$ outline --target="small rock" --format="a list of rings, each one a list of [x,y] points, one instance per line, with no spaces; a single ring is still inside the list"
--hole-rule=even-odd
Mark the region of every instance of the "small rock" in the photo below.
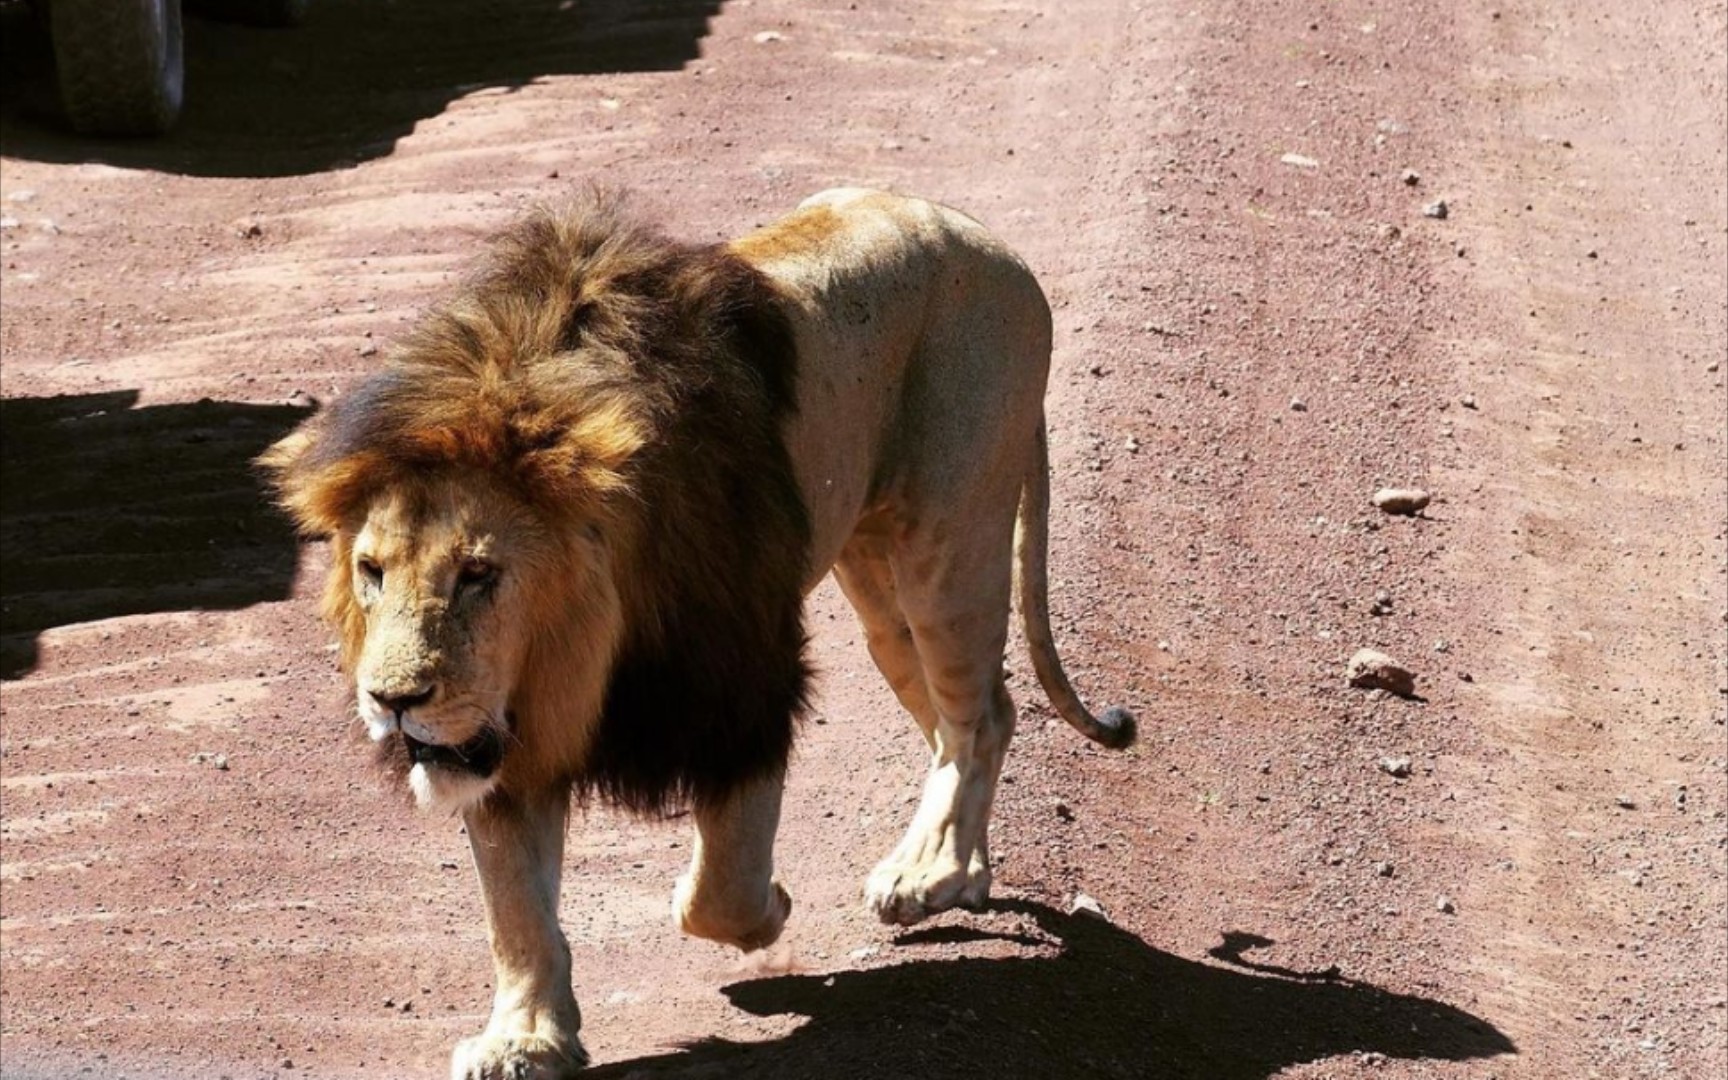
[[[1423,206],[1422,212],[1425,217],[1440,220],[1446,220],[1449,216],[1449,205],[1443,200],[1437,200]]]
[[[1460,399],[1460,403],[1464,408],[1475,411],[1478,407],[1477,401],[1473,395],[1465,395]]]
[[[1392,863],[1384,861],[1375,863],[1374,869],[1377,875],[1383,877],[1394,877],[1395,869]]]
[[[1451,647],[1449,640],[1445,639],[1439,639],[1434,646],[1434,651],[1438,653],[1448,653]]]
[[[1636,803],[1630,796],[1624,795],[1620,795],[1615,798],[1615,804],[1618,808],[1629,810],[1636,809]]]
[[[295,389],[284,402],[291,406],[303,408],[314,407],[318,404],[317,400],[303,390]]]
[[[1415,675],[1388,655],[1372,649],[1361,649],[1353,656],[1347,665],[1346,674],[1349,685],[1363,689],[1383,689],[1402,697],[1413,697],[1415,688]]]
[[[1370,613],[1375,616],[1383,616],[1391,614],[1393,610],[1393,602],[1391,594],[1385,590],[1379,590],[1376,594],[1370,609]]]
[[[1454,902],[1448,895],[1443,894],[1437,897],[1435,904],[1436,911],[1446,914],[1453,914],[1457,911]]]
[[[368,343],[359,348],[359,355],[363,357],[368,357],[376,355],[379,351],[377,345],[372,343]]]
[[[1432,497],[1430,493],[1424,490],[1415,488],[1382,488],[1373,495],[1372,501],[1375,506],[1387,514],[1408,516],[1416,514],[1430,504]]]
[[[8,202],[19,203],[26,203],[32,201],[36,198],[37,194],[34,190],[20,190],[10,193],[6,198]]]
[[[1412,761],[1407,758],[1384,757],[1377,763],[1380,770],[1396,778],[1408,778],[1412,772]]]
[[[1054,806],[1054,811],[1061,820],[1070,822],[1076,819],[1073,809],[1066,802],[1058,800]]]
[[[1299,397],[1294,397],[1290,399],[1289,406],[1290,411],[1297,412],[1306,412],[1308,407],[1305,402]]]
[[[1294,153],[1285,153],[1280,159],[1281,163],[1301,168],[1317,168],[1320,164],[1318,160],[1302,155]]]
[[[217,753],[212,757],[211,762],[218,771],[229,771],[229,762],[225,754]]]
[[[0,218],[0,230],[10,230],[18,228],[20,223],[15,217],[8,216],[4,216]]]
[[[262,227],[259,223],[251,221],[241,222],[237,230],[241,238],[252,239],[258,238],[263,235],[263,231]]]
[[[785,40],[784,35],[778,31],[766,30],[758,33],[753,36],[753,41],[758,44],[766,44],[778,42]]]
[[[1136,437],[1130,436],[1125,440],[1124,447],[1127,452],[1131,454],[1136,454],[1140,448],[1140,444]]]
[[[459,865],[457,860],[451,859],[442,859],[439,863],[440,869],[447,870],[453,870],[458,869]]]
[[[1707,365],[1705,369],[1707,373],[1716,373],[1720,368],[1720,362],[1714,361]]]
[[[1082,892],[1076,894],[1070,906],[1070,914],[1085,915],[1100,919],[1108,920],[1108,916],[1100,903],[1094,898]]]
[[[1420,174],[1414,170],[1410,169],[1405,169],[1401,174],[1400,178],[1403,183],[1408,186],[1415,186],[1419,184],[1421,179]]]
[[[849,952],[849,957],[856,961],[866,960],[875,956],[879,951],[878,947],[874,945],[867,945]]]

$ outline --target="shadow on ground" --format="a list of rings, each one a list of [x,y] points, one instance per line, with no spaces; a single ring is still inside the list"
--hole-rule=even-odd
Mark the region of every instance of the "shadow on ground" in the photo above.
[[[663,1055],[607,1065],[584,1074],[598,1080],[733,1077],[841,1080],[925,1076],[957,1080],[1011,1077],[1190,1077],[1211,1080],[1261,1080],[1295,1064],[1358,1053],[1401,1059],[1469,1060],[1514,1052],[1513,1042],[1488,1023],[1448,1004],[1390,992],[1328,973],[1310,976],[1202,964],[1164,953],[1103,920],[1060,914],[1042,905],[1008,902],[997,907],[1031,916],[1060,946],[1054,955],[1027,958],[918,960],[868,971],[774,977],[732,984],[723,991],[736,1006],[756,1015],[794,1014],[810,1018],[792,1034],[763,1044],[705,1040]]]
[[[289,596],[297,564],[293,530],[264,498],[250,462],[308,414],[311,409],[209,401],[136,408],[136,389],[95,394],[0,400],[0,493],[0,678],[17,678],[35,667],[39,632],[47,628],[128,614],[195,609],[232,609]]]
[[[387,154],[419,122],[437,115],[455,98],[486,87],[518,88],[545,76],[679,69],[695,57],[720,0],[314,0],[306,24],[285,31],[186,19],[186,106],[180,125],[165,139],[101,140],[72,136],[58,115],[49,39],[22,4],[0,4],[4,32],[0,58],[0,152],[12,157],[55,162],[92,162],[206,176],[282,176],[346,167]]]

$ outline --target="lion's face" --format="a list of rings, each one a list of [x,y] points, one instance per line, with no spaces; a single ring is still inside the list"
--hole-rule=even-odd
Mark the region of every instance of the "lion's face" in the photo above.
[[[347,588],[351,631],[360,631],[359,642],[348,642],[358,710],[373,741],[400,740],[412,765],[407,778],[421,806],[460,809],[486,795],[519,738],[512,710],[531,641],[548,597],[535,594],[560,576],[550,570],[564,563],[550,534],[528,509],[486,484],[448,480],[406,491],[388,491],[371,502],[359,531],[337,549],[347,565],[333,568],[333,588]]]

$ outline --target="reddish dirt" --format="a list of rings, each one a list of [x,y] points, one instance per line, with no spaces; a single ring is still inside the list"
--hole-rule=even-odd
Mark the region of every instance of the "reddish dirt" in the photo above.
[[[0,747],[0,1054],[10,1078],[440,1077],[454,1040],[483,1026],[491,969],[459,825],[412,816],[378,791],[343,738],[343,692],[311,600],[323,563],[263,507],[246,461],[318,400],[340,393],[520,206],[595,178],[637,189],[646,208],[694,239],[732,235],[835,183],[887,185],[966,208],[1020,249],[1045,283],[1059,320],[1052,387],[1058,639],[1090,699],[1136,706],[1144,740],[1126,755],[1096,751],[1055,720],[1013,652],[1022,722],[995,819],[999,906],[895,933],[863,915],[858,886],[903,827],[922,774],[921,742],[870,666],[850,612],[826,586],[812,604],[822,699],[800,742],[779,859],[797,906],[786,943],[751,960],[675,935],[666,909],[687,829],[592,813],[572,830],[564,908],[597,1076],[1714,1077],[1728,1069],[1724,593],[1728,110],[1724,4],[1370,0],[1162,5],[1119,0],[867,4],[321,0],[307,26],[284,34],[193,24],[186,124],[168,141],[103,146],[55,133],[42,40],[14,5],[3,22],[4,734]],[[1360,646],[1385,648],[1418,672],[1419,702],[1347,689],[1343,663]],[[1419,518],[1384,518],[1367,501],[1381,484],[1422,484],[1439,497]],[[1079,891],[1098,899],[1109,919],[1067,914]]]

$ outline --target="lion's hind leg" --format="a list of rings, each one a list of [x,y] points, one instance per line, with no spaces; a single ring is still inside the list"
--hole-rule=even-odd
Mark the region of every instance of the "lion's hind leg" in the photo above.
[[[925,731],[933,756],[919,807],[903,840],[870,874],[865,887],[866,904],[886,923],[910,924],[953,906],[980,907],[988,898],[991,879],[986,833],[997,781],[1014,727],[1014,709],[1002,677],[1010,578],[1008,525],[995,529],[951,531],[912,532],[896,544],[890,559],[892,592],[884,594],[882,568],[844,559],[842,581],[867,626],[873,655],[901,699]],[[950,541],[935,550],[921,550],[917,536],[945,534]],[[873,594],[862,586],[871,581],[878,587]]]

